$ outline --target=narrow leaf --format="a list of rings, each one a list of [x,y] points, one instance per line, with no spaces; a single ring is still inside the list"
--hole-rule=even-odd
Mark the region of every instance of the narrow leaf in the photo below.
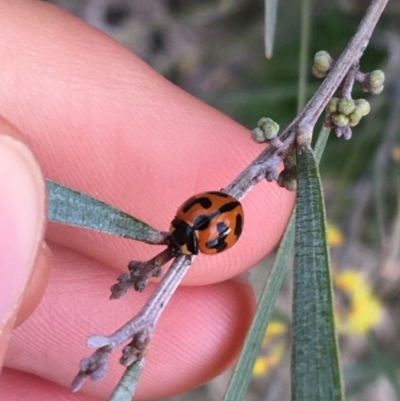
[[[374,364],[380,371],[387,380],[390,385],[395,396],[397,400],[400,400],[400,384],[398,378],[398,367],[397,358],[390,358],[380,346],[372,332],[369,332],[367,338],[368,344],[373,356]]]
[[[360,363],[356,363],[351,365],[347,365],[343,368],[342,372],[345,385],[346,389],[346,396],[350,399],[360,394],[366,387],[370,386],[373,381],[377,380],[381,373],[379,368],[374,361],[366,361],[364,360]]]
[[[268,59],[272,56],[274,42],[275,36],[276,24],[276,20],[278,4],[278,0],[265,0],[265,31],[264,35],[265,47],[265,54]]]
[[[330,258],[327,244],[325,210],[321,183],[316,160],[312,148],[302,148],[297,150],[297,161],[298,187],[295,244],[293,307],[292,383],[292,401],[339,401],[343,400],[337,341],[334,322],[333,297],[332,281],[330,271]]]
[[[274,308],[292,250],[293,246],[294,228],[294,213],[292,215],[280,245],[273,265],[269,273],[258,304],[257,310],[248,333],[240,356],[229,383],[224,397],[224,401],[238,401],[243,400],[250,380],[255,362],[259,353],[263,338]]]
[[[316,161],[317,159],[317,164],[319,164],[321,159],[327,142],[329,137],[330,129],[323,126],[320,132],[319,133],[317,141],[315,145],[314,154]]]
[[[299,113],[304,107],[306,101],[307,85],[307,77],[309,73],[309,68],[308,64],[309,56],[310,39],[311,17],[311,0],[302,0],[301,13],[301,23],[300,46],[299,69],[298,96],[297,95],[298,102],[297,109]]]
[[[61,223],[94,230],[154,244],[160,244],[164,242],[164,234],[132,216],[90,196],[53,181],[47,179],[48,201],[49,205],[48,216],[49,221]]]
[[[140,376],[144,366],[144,359],[141,360],[130,365],[125,371],[118,384],[114,390],[108,401],[131,401],[134,394],[137,388]]]
[[[260,350],[263,339],[274,308],[285,273],[287,264],[292,252],[294,239],[294,229],[295,211],[293,211],[277,252],[274,263],[269,273],[258,303],[257,309],[243,347],[242,351],[230,380],[224,397],[224,401],[239,401],[243,400],[251,378],[254,365]],[[327,128],[323,128],[320,133],[316,145],[316,151],[318,162],[320,161],[330,132]]]

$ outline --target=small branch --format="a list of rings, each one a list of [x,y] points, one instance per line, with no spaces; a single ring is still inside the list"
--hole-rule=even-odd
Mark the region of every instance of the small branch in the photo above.
[[[107,370],[107,365],[110,354],[118,347],[132,337],[134,343],[129,344],[124,348],[121,362],[125,365],[130,365],[134,362],[142,359],[146,351],[146,345],[151,337],[155,326],[173,294],[188,270],[194,257],[185,255],[181,255],[176,257],[172,265],[160,282],[146,303],[138,314],[110,336],[93,335],[87,340],[87,347],[99,347],[91,356],[82,360],[80,366],[80,370],[70,386],[74,392],[79,390],[88,376],[93,380],[100,380],[105,377]],[[139,353],[135,351],[143,351]]]
[[[355,62],[350,68],[343,82],[342,93],[342,98],[352,99],[352,91],[357,73],[359,72],[359,63]]]
[[[340,57],[335,63],[318,90],[307,104],[302,111],[284,131],[279,137],[284,145],[283,149],[287,149],[294,144],[295,136],[299,127],[307,126],[307,130],[314,127],[319,117],[343,80],[353,63],[358,63],[361,56],[368,43],[377,22],[386,5],[388,0],[373,0],[367,10],[365,15],[361,21],[357,31]],[[240,200],[259,182],[263,180],[267,172],[277,168],[282,159],[278,155],[282,148],[278,150],[270,147],[263,152],[230,184],[225,188],[225,192]]]
[[[169,236],[169,234],[171,233],[162,231],[158,233],[160,234],[155,235],[147,241],[144,241],[144,242],[155,245],[167,245]]]
[[[131,261],[128,265],[129,273],[122,274],[118,278],[118,283],[112,286],[110,299],[119,299],[126,293],[129,288],[133,288],[137,291],[142,292],[147,286],[148,282],[151,277],[159,277],[162,273],[162,267],[177,254],[169,247],[168,247],[153,258],[147,261]]]
[[[317,92],[306,106],[300,116],[300,120],[307,119],[310,124],[314,126],[317,120],[330,99],[342,81],[352,64],[360,59],[367,45],[377,23],[388,1],[389,0],[372,0],[370,5],[361,21],[357,31],[337,61]],[[308,119],[304,114],[309,115]]]
[[[308,103],[303,110],[274,142],[275,146],[270,146],[266,149],[230,184],[225,188],[225,192],[240,200],[260,181],[275,176],[279,164],[290,155],[295,145],[307,146],[311,141],[312,132],[317,120],[352,66],[357,64],[369,40],[375,26],[388,0],[373,0],[360,24],[356,33],[340,57],[333,66],[319,89]],[[95,381],[105,377],[109,356],[116,348],[131,339],[130,343],[123,349],[123,354],[120,362],[126,366],[130,366],[137,361],[142,360],[155,327],[162,312],[194,260],[195,256],[179,255],[175,259],[172,265],[160,282],[148,301],[136,316],[111,335],[107,336],[95,335],[90,337],[87,343],[88,347],[99,347],[91,356],[82,360],[79,372],[72,384],[73,391],[78,391],[88,376]],[[120,276],[119,283],[113,286],[112,297],[117,298],[123,295],[130,286],[142,291],[151,276],[156,276],[160,273],[161,263],[175,256],[166,250],[148,262],[131,262],[129,266],[131,271],[127,274]],[[168,233],[160,233],[159,241],[166,244],[168,240]]]

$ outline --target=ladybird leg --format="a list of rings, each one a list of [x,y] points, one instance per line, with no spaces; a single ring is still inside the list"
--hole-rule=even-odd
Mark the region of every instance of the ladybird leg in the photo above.
[[[117,278],[118,282],[111,287],[111,299],[117,299],[122,297],[126,293],[129,288],[133,288],[137,291],[141,292],[145,289],[150,278],[160,276],[162,272],[162,266],[165,264],[175,256],[176,256],[176,252],[169,247],[148,261],[131,261],[128,265],[129,272],[121,275]]]

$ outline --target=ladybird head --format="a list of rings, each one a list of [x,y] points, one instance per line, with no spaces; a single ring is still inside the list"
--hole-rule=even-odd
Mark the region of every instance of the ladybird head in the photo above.
[[[198,254],[198,244],[196,236],[194,231],[192,227],[186,222],[178,218],[173,218],[175,219],[171,222],[170,231],[170,235],[169,246],[174,250],[181,253],[189,255],[194,254],[194,255]]]

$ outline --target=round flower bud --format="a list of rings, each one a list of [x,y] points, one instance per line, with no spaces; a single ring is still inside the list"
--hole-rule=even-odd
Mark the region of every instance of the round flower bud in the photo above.
[[[324,51],[320,51],[315,54],[314,59],[314,63],[313,65],[317,71],[322,72],[326,72],[330,70],[332,66],[333,61],[331,57],[328,52]]]
[[[285,177],[281,174],[279,174],[277,181],[278,186],[283,188],[284,186]]]
[[[265,138],[265,140],[270,140],[276,137],[279,131],[279,126],[276,122],[269,118],[263,117],[258,122],[258,128],[262,130],[264,134]]]
[[[259,143],[263,143],[266,142],[266,138],[264,133],[263,130],[257,127],[258,128],[253,129],[251,133],[252,138],[255,142]]]
[[[294,165],[286,168],[281,171],[277,179],[277,184],[281,187],[285,188],[290,191],[295,191],[297,188],[297,173],[296,166]]]
[[[358,110],[361,112],[362,116],[366,116],[370,111],[370,105],[368,101],[364,99],[357,99],[353,101],[355,105],[357,110]]]
[[[313,66],[311,71],[313,75],[317,78],[325,78],[327,76],[327,72],[322,72],[315,68],[315,66]]]
[[[385,80],[385,75],[383,71],[379,70],[375,70],[368,74],[368,85],[372,88],[378,88],[382,86]]]
[[[355,109],[354,101],[351,99],[341,99],[338,103],[338,109],[337,107],[338,112],[339,112],[347,116],[352,113]]]
[[[292,192],[297,190],[297,180],[293,178],[292,178],[284,181],[284,186],[288,191],[292,191]]]
[[[369,90],[370,93],[374,95],[378,95],[383,91],[384,87],[382,84],[381,86],[374,88],[376,87],[371,87]]]
[[[325,110],[328,114],[332,114],[338,111],[338,108],[339,98],[335,97],[333,97],[328,103]]]
[[[356,109],[348,116],[349,118],[349,125],[350,127],[354,127],[359,124],[360,121],[362,117],[362,114],[360,110]]]
[[[347,126],[349,122],[349,118],[343,114],[339,113],[333,113],[331,117],[334,124],[339,127],[343,127]]]

